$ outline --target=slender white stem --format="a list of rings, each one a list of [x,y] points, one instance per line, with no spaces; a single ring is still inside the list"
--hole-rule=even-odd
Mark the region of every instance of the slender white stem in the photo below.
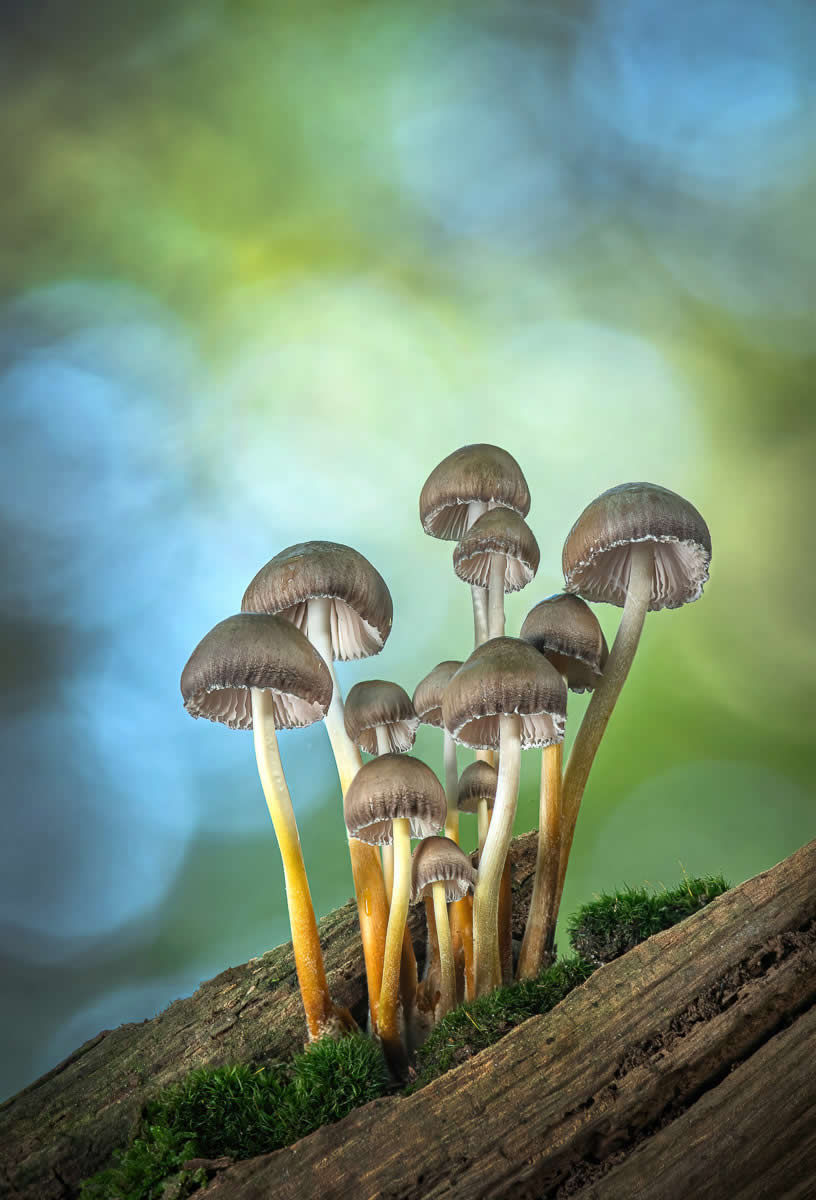
[[[456,743],[446,728],[444,734],[444,765],[445,787],[447,803],[446,821],[444,830],[445,836],[459,844],[458,779],[458,772],[456,748]]]
[[[327,598],[313,598],[308,601],[307,630],[308,637],[325,662],[332,679],[333,689],[330,705],[324,720],[337,766],[343,797],[362,764],[360,749],[348,735],[345,728],[343,699],[334,668],[330,624],[331,600]]]
[[[518,714],[500,715],[500,747],[497,789],[490,826],[479,865],[479,876],[474,895],[474,931],[475,987],[477,996],[490,991],[501,976],[498,936],[498,913],[501,876],[511,840],[517,802],[520,771],[521,719]]]
[[[436,882],[432,887],[435,920],[438,942],[440,970],[440,1002],[435,1015],[438,1020],[456,1006],[456,987],[453,951],[444,882]]]
[[[633,544],[630,550],[630,572],[626,599],[619,627],[602,676],[591,698],[571,751],[564,774],[562,789],[562,830],[558,900],[559,904],[579,808],[591,767],[613,709],[627,676],[637,648],[651,596],[654,559],[654,543],[648,541]]]
[[[394,870],[393,861],[393,843],[381,845],[382,865],[386,892],[390,906],[393,889],[393,874]],[[386,754],[391,752],[391,746],[389,736],[385,725],[376,725],[375,732],[378,755]]]
[[[394,853],[394,885],[388,921],[382,972],[382,983],[379,1006],[379,1031],[383,1042],[393,1044],[399,1041],[399,1030],[397,1013],[399,992],[401,955],[410,897],[411,867],[410,822],[403,818],[394,818],[393,823]]]
[[[478,802],[477,814],[479,859],[480,863],[484,850],[484,846],[489,827],[490,817],[488,803],[485,798],[480,798]]]
[[[487,590],[472,584],[471,589],[474,624],[474,647],[477,647],[488,639],[488,601]],[[468,507],[467,530],[471,527],[476,520],[487,511],[488,506],[486,502],[471,501]]]
[[[504,637],[505,629],[505,620],[504,607],[506,556],[499,554],[491,554],[490,559],[488,595],[488,638]]]

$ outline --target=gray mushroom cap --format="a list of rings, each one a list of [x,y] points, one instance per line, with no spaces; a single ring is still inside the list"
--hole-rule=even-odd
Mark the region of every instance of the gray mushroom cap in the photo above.
[[[457,809],[462,812],[477,813],[480,800],[485,800],[490,809],[494,804],[498,780],[498,770],[492,765],[480,759],[466,766],[459,779],[458,786]]]
[[[463,664],[457,660],[445,660],[437,665],[416,687],[413,697],[413,705],[421,723],[444,728],[442,713],[442,699],[445,689],[453,675]]]
[[[432,836],[421,841],[414,851],[412,858],[411,895],[413,903],[432,894],[433,884],[442,882],[445,886],[445,898],[448,903],[453,903],[463,898],[475,885],[475,872],[470,860],[455,842],[444,836]]]
[[[504,592],[513,592],[525,587],[534,577],[538,569],[540,558],[539,547],[531,529],[518,513],[508,508],[495,508],[480,516],[462,536],[453,553],[454,572],[465,582],[483,588],[488,588],[491,556],[497,554],[505,557]]]
[[[380,652],[391,630],[393,613],[392,599],[388,588],[381,576],[364,556],[350,547],[332,542],[311,541],[286,548],[269,561],[256,575],[247,588],[242,601],[242,611],[279,613],[305,632],[308,600],[323,597],[332,600],[330,623],[333,657],[339,660],[359,659]]]
[[[521,747],[544,746],[563,740],[567,691],[562,678],[552,665],[529,643],[516,638],[498,637],[489,640],[478,647],[451,679],[443,699],[443,715],[446,728],[457,742],[475,748],[499,748],[500,715],[520,714],[521,720]]]
[[[424,531],[432,536],[448,540],[458,540],[467,527],[470,502],[487,503],[489,507],[506,507],[514,510],[524,517],[530,510],[530,495],[526,480],[516,460],[502,448],[488,444],[471,444],[459,448],[439,463],[430,474],[422,489],[419,502],[420,518]]]
[[[444,825],[447,813],[446,797],[442,787],[432,770],[420,760],[408,755],[386,754],[370,760],[360,768],[349,787],[344,800],[344,815],[349,836],[376,845],[389,843],[393,840],[392,823],[395,818],[409,819],[413,837],[427,837]]]
[[[675,608],[698,599],[706,582],[711,555],[710,533],[702,516],[691,503],[675,493],[657,485],[639,482],[619,485],[608,490],[591,502],[576,521],[566,539],[562,557],[566,591],[578,593],[588,600],[623,606],[626,598],[630,569],[630,548],[633,543],[654,542],[654,560],[650,609]]]
[[[559,593],[546,598],[532,608],[523,622],[519,637],[532,645],[549,660],[560,674],[566,678],[569,689],[578,692],[593,690],[597,685],[608,657],[608,647],[596,615],[579,596],[569,593]]]
[[[185,708],[194,717],[204,717],[235,729],[252,730],[251,688],[265,689],[271,694],[276,728],[302,727],[323,719],[330,704],[333,688],[328,668],[304,634],[284,618],[268,614],[242,613],[230,617],[216,625],[198,644],[184,668],[181,678],[181,689]]]
[[[381,680],[368,680],[356,683],[350,690],[345,701],[344,723],[348,736],[369,754],[378,755],[376,728],[380,726],[384,727],[388,737],[391,751],[401,753],[409,750],[414,743],[418,726],[420,722],[410,698],[401,686],[393,682]]]

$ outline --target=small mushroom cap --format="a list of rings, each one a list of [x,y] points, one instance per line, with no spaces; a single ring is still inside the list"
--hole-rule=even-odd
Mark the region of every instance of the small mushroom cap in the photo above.
[[[446,727],[457,742],[475,748],[499,748],[500,715],[519,714],[521,718],[521,744],[523,748],[548,745],[563,740],[567,691],[561,675],[532,645],[517,638],[497,637],[480,645],[452,678],[443,698],[443,715]]]
[[[333,658],[344,661],[379,654],[391,630],[393,609],[390,591],[381,576],[364,556],[350,547],[332,542],[311,541],[286,548],[269,561],[256,575],[247,588],[242,601],[242,611],[279,613],[306,633],[308,599],[323,597],[331,599],[331,635]]]
[[[654,543],[654,563],[650,609],[675,608],[698,599],[706,582],[711,555],[710,533],[704,519],[692,504],[674,492],[651,483],[627,483],[610,489],[591,502],[575,522],[565,542],[562,558],[566,591],[580,594],[587,600],[624,606],[630,573],[630,548],[633,543],[649,541]]]
[[[480,800],[486,800],[489,808],[493,806],[498,782],[498,770],[490,764],[480,759],[466,766],[459,779],[457,805],[458,811],[473,813],[477,813]]]
[[[413,705],[421,723],[444,728],[442,716],[442,699],[444,691],[453,675],[463,664],[457,660],[446,660],[441,662],[417,685],[413,697]]]
[[[424,531],[432,536],[449,540],[459,540],[467,527],[470,502],[485,502],[491,507],[506,507],[514,510],[524,517],[529,512],[530,500],[528,485],[516,460],[505,450],[489,444],[471,444],[456,450],[435,467],[422,488],[419,504],[420,517]]]
[[[392,682],[380,680],[370,680],[357,683],[350,690],[346,698],[344,718],[346,731],[351,739],[369,754],[378,754],[376,726],[385,726],[392,752],[405,752],[413,746],[419,721],[410,698],[401,686]]]
[[[447,811],[446,798],[442,787],[432,770],[420,760],[408,755],[386,754],[370,760],[360,768],[348,789],[344,801],[344,816],[349,835],[370,844],[388,844],[393,840],[392,823],[395,818],[405,818],[410,821],[412,837],[426,837],[444,825]]]
[[[412,857],[411,899],[415,902],[429,896],[435,883],[445,883],[445,901],[452,903],[462,899],[474,886],[474,869],[468,857],[453,840],[442,836],[433,836],[423,839],[416,848]]]
[[[198,644],[182,672],[181,689],[185,708],[194,717],[204,717],[236,729],[252,730],[251,688],[259,688],[271,692],[276,729],[302,727],[323,719],[330,703],[333,689],[331,677],[325,663],[303,633],[282,617],[266,614],[240,613],[218,623]]]
[[[596,615],[578,595],[562,593],[547,597],[531,609],[521,626],[520,637],[531,644],[550,661],[559,673],[566,677],[569,688],[576,692],[595,690],[608,656],[608,647]]]
[[[496,508],[484,513],[462,536],[453,553],[454,570],[459,578],[468,583],[484,588],[488,588],[491,554],[505,555],[504,592],[518,591],[532,581],[539,567],[540,553],[536,538],[522,516],[508,508]]]

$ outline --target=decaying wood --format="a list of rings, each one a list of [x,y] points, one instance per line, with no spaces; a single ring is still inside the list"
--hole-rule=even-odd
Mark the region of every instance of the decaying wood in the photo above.
[[[571,1196],[601,1200],[670,1200],[691,1195],[700,1200],[792,1200],[816,1195],[816,1008],[816,841],[781,864],[719,898],[695,916],[657,936],[597,972],[549,1015],[530,1019],[493,1046],[412,1096],[379,1100],[286,1149],[229,1167],[209,1189],[216,1200],[296,1200],[315,1195],[326,1200],[424,1198],[541,1200]]]

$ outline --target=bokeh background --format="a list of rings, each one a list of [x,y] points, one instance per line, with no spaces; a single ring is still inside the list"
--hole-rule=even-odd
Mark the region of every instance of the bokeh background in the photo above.
[[[647,478],[686,495],[707,518],[715,547],[710,582],[698,604],[648,616],[642,647],[590,779],[565,894],[565,913],[603,888],[719,871],[740,882],[814,836],[814,418],[816,130],[816,7],[807,0],[745,5],[744,0],[572,0],[526,3],[391,2],[60,4],[1,5],[2,243],[0,250],[0,612],[2,991],[1,1096],[24,1086],[102,1028],[151,1016],[207,978],[288,938],[280,863],[246,735],[188,718],[179,700],[178,675],[194,645],[213,624],[237,609],[248,579],[281,547],[314,537],[352,543],[380,569],[394,594],[395,629],[380,658],[339,668],[343,688],[364,677],[392,677],[409,689],[438,661],[470,652],[469,590],[451,572],[452,545],[423,536],[416,513],[420,486],[439,459],[467,441],[493,441],[513,452],[528,477],[543,564],[532,586],[508,599],[508,633],[540,598],[560,589],[562,540],[580,511],[603,488]],[[281,736],[316,906],[322,915],[352,894],[335,771],[321,726]],[[526,756],[517,830],[536,823],[536,753]],[[441,771],[439,734],[423,730],[416,752]],[[620,610],[597,609],[610,641]],[[571,699],[570,741],[586,702]]]

